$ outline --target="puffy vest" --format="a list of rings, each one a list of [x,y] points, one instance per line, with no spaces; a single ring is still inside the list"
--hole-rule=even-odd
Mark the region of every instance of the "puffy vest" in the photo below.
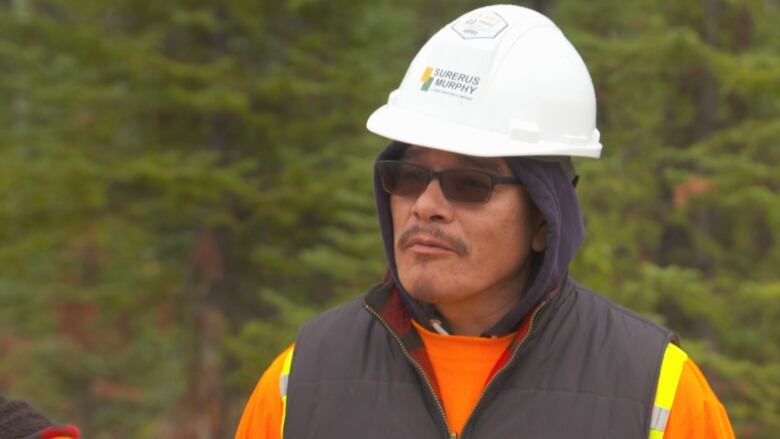
[[[675,334],[567,279],[553,298],[539,306],[531,317],[526,335],[511,345],[508,360],[489,382],[462,432],[461,438],[661,438],[680,373],[663,358],[682,351],[670,344]],[[419,336],[405,319],[400,302],[393,304],[395,292],[388,285],[377,285],[364,297],[348,302],[317,317],[303,327],[298,336],[289,374],[281,380],[286,409],[282,427],[284,439],[386,438],[390,439],[455,438],[447,426],[445,413],[436,395],[435,380],[425,373],[424,357],[417,356]],[[673,375],[671,392],[656,392],[660,374]],[[685,358],[677,355],[676,369]]]

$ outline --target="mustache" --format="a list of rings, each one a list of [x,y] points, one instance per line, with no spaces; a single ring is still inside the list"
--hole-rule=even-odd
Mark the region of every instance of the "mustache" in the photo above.
[[[464,241],[456,237],[449,235],[436,226],[427,226],[419,224],[416,224],[411,227],[402,233],[399,239],[399,246],[403,248],[407,247],[410,240],[416,235],[421,234],[430,236],[443,242],[455,251],[458,255],[465,256],[469,254],[468,246]]]

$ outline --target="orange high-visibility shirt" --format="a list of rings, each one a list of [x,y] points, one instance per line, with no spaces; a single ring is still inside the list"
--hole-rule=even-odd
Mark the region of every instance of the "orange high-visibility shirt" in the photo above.
[[[294,348],[294,344],[283,351],[263,374],[253,392],[244,410],[235,437],[237,439],[281,439],[281,424],[283,416],[283,406],[280,391],[280,376],[282,372],[285,359],[290,350]]]
[[[486,380],[496,361],[509,344],[513,335],[493,339],[478,337],[450,336],[433,333],[415,324],[425,344],[437,378],[442,395],[442,401],[451,431],[459,433],[480,396]],[[733,439],[734,435],[725,409],[709,386],[705,378],[694,362],[689,358],[684,364],[663,439]],[[260,379],[246,406],[234,439],[281,439],[282,403],[280,394],[279,379],[286,354],[295,346],[290,346],[276,358]],[[475,355],[481,358],[470,358]]]
[[[429,331],[412,320],[424,343],[439,385],[441,401],[445,411],[450,431],[460,436],[463,427],[478,401],[490,373],[501,356],[515,337],[514,333],[495,338],[437,334]]]

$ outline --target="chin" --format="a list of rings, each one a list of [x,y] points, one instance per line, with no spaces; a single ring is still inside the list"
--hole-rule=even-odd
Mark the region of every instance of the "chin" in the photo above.
[[[439,277],[425,277],[415,277],[406,282],[402,277],[401,281],[405,288],[407,293],[415,300],[432,304],[445,303],[453,299]]]

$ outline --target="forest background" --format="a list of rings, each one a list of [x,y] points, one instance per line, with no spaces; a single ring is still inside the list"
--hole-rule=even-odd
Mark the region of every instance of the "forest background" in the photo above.
[[[386,142],[364,130],[365,119],[398,84],[415,52],[431,34],[464,12],[485,3],[466,0],[228,0],[224,1],[0,0],[0,393],[26,400],[56,420],[79,424],[86,438],[229,438],[257,378],[275,355],[293,340],[298,326],[315,313],[362,292],[381,277],[384,265],[370,184],[372,160]],[[775,439],[780,426],[780,2],[774,0],[539,0],[519,3],[551,15],[583,55],[596,85],[604,153],[601,160],[578,160],[579,193],[587,221],[587,238],[571,271],[581,282],[681,333],[684,348],[695,357],[726,406],[739,438]]]

